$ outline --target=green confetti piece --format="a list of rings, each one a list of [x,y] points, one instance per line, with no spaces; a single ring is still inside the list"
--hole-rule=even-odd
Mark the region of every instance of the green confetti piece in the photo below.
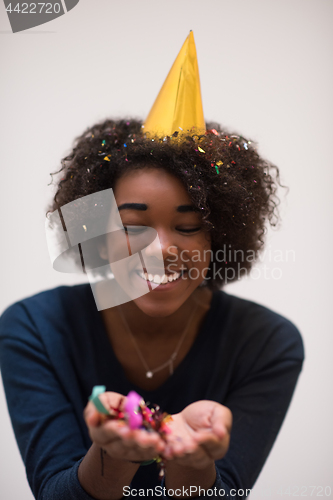
[[[99,398],[99,395],[105,392],[106,388],[105,386],[94,386],[92,392],[91,397],[90,395],[89,399],[94,405],[98,412],[103,414],[108,415],[110,414],[108,410],[106,409],[102,403]]]

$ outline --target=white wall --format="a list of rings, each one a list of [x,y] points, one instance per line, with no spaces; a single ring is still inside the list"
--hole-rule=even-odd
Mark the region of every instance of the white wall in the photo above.
[[[205,115],[259,142],[261,153],[281,168],[282,179],[291,189],[282,206],[283,224],[279,232],[269,231],[266,280],[261,266],[261,277],[230,285],[227,291],[260,302],[290,318],[301,330],[305,342],[306,360],[287,419],[253,492],[253,498],[266,498],[265,488],[271,487],[271,499],[281,499],[276,490],[290,486],[308,487],[302,494],[310,497],[310,486],[333,486],[332,475],[332,347],[331,325],[332,241],[332,88],[333,4],[331,0],[209,0],[160,1],[82,0],[71,12],[52,22],[22,33],[12,35],[2,2],[0,6],[1,95],[0,165],[1,241],[1,283],[0,312],[13,301],[60,284],[78,282],[78,278],[59,274],[52,270],[48,257],[43,229],[45,208],[53,190],[48,185],[49,173],[57,169],[73,138],[89,125],[108,116],[146,116],[167,73],[190,29],[194,30],[198,55]],[[1,436],[0,467],[1,473],[0,496],[5,500],[30,500],[31,496],[14,439],[1,387],[0,402]],[[273,262],[277,251],[294,250],[295,258],[282,263]],[[274,279],[271,273],[276,266],[282,270],[281,279]],[[316,496],[322,492],[316,489],[311,496]]]

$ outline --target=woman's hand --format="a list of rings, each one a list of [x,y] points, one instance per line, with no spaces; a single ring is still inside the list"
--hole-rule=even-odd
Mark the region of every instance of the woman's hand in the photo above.
[[[172,421],[167,423],[172,432],[167,437],[167,445],[163,456],[172,463],[198,469],[206,468],[216,460],[223,458],[227,451],[229,446],[232,423],[232,413],[228,408],[216,402],[203,400],[193,403],[188,406],[181,412],[172,416]]]
[[[148,432],[145,430],[131,430],[126,423],[118,420],[110,420],[98,412],[92,402],[89,402],[84,411],[85,420],[88,427],[91,440],[98,446],[104,450],[111,458],[128,461],[144,461],[152,459],[165,450],[165,444],[157,432]],[[99,396],[100,400],[107,409],[114,408],[118,408],[120,402],[122,411],[127,397],[115,392],[105,392]]]

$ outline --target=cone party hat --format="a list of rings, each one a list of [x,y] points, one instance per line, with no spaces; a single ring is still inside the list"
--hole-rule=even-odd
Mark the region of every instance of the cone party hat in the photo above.
[[[204,134],[206,130],[203,112],[196,50],[193,33],[194,32],[190,31],[161,89],[143,126],[143,131],[148,134],[159,136],[169,136],[177,132],[180,134]]]

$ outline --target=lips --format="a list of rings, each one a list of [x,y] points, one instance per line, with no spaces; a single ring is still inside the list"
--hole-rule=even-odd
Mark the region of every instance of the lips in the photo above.
[[[181,270],[177,272],[171,273],[167,273],[162,275],[158,274],[152,274],[145,272],[144,272],[137,270],[136,272],[140,278],[145,279],[145,280],[155,284],[161,285],[165,285],[172,282],[179,280],[183,275],[185,272],[185,270]]]

